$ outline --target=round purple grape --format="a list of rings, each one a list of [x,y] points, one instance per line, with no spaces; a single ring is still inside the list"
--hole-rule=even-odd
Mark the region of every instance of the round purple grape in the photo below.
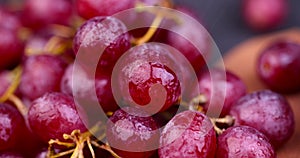
[[[87,120],[84,111],[78,106],[76,106],[74,101],[72,97],[66,94],[55,92],[52,93],[47,93],[41,97],[33,101],[29,108],[28,115],[28,121],[31,129],[40,139],[46,143],[51,139],[58,139],[63,141],[63,134],[70,134],[74,130],[79,130],[84,133],[87,129],[85,125]]]
[[[242,158],[246,157],[257,158],[276,158],[276,154],[274,150],[267,137],[263,134],[254,128],[247,126],[235,126],[227,129],[220,135],[218,137],[217,148],[216,157],[221,158]]]
[[[269,88],[277,92],[284,93],[290,93],[295,92],[300,90],[300,75],[299,71],[300,67],[300,44],[295,43],[289,41],[281,40],[271,44],[271,45],[261,52],[258,60],[257,67],[257,72],[260,77]]]
[[[178,114],[173,117],[167,124],[163,130],[160,137],[160,143],[159,154],[160,158],[168,158],[173,157],[171,158],[187,157],[185,158],[192,157],[197,157],[214,158],[216,147],[216,134],[214,130],[213,126],[209,118],[203,114],[199,112],[191,111],[185,111]]]
[[[245,125],[250,126],[255,128],[267,136],[273,146],[277,148],[287,142],[294,132],[295,128],[295,121],[293,112],[289,104],[285,98],[279,94],[268,90],[264,90],[260,91],[256,91],[246,95],[238,100],[232,107],[229,113],[233,116],[235,120],[234,125]]]

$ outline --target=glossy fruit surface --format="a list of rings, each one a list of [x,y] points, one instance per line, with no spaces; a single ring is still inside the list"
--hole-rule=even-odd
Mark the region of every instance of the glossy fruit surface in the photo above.
[[[107,17],[101,16],[103,17],[95,17],[86,21],[78,30],[74,38],[73,45],[73,49],[75,53],[79,59],[80,63],[88,70],[96,67],[103,72],[111,73],[112,68],[116,62],[123,53],[130,48],[129,34],[128,36],[127,31],[126,26],[119,20],[113,17]]]
[[[216,157],[221,158],[241,158],[245,157],[258,158],[275,158],[276,156],[275,152],[272,146],[266,136],[261,133],[257,130],[251,127],[247,126],[236,126],[226,129],[218,138],[218,143],[217,148]]]
[[[257,72],[260,77],[269,88],[275,91],[285,93],[290,93],[295,92],[300,90],[300,75],[299,71],[300,67],[300,44],[288,41],[280,40],[269,45],[266,49],[262,51],[258,59],[257,66]]]
[[[271,143],[275,148],[279,147],[286,142],[287,142],[294,132],[295,128],[295,121],[294,117],[293,112],[289,104],[284,97],[278,94],[268,90],[263,90],[261,91],[257,91],[246,95],[238,100],[232,107],[230,111],[230,115],[232,115],[235,119],[234,125],[245,125],[250,126],[255,128],[267,136]]]
[[[249,26],[250,27],[254,29],[254,30],[263,31],[275,28],[276,27],[282,23],[287,14],[288,10],[288,1],[286,0],[263,0],[265,1],[257,0],[243,0],[242,3],[242,12],[244,19]]]
[[[241,97],[246,94],[246,87],[242,80],[234,74],[228,71],[219,69],[212,69],[212,70],[204,72],[198,79],[199,79],[198,84],[199,82],[199,90],[200,94],[204,94],[207,100],[207,104],[206,102],[204,106],[205,111],[215,112],[216,111],[220,111],[220,117],[225,117],[223,116],[228,115],[230,109],[233,103],[234,103]]]
[[[167,124],[161,133],[160,142],[159,154],[160,158],[177,157],[185,158],[192,157],[198,157],[213,158],[215,154],[216,146],[216,135],[213,126],[208,117],[201,113],[192,111],[185,111],[178,114],[173,117]]]
[[[3,151],[14,148],[18,144],[19,140],[23,135],[23,133],[26,129],[26,127],[25,122],[23,117],[18,110],[11,105],[3,103],[1,103],[0,106],[0,151]]]
[[[150,157],[158,147],[159,135],[159,131],[156,123],[153,118],[146,113],[138,109],[131,107],[125,107],[125,108],[117,110],[109,119],[107,123],[107,128],[106,133],[108,142],[117,154],[122,157],[140,157],[138,158]]]
[[[32,102],[28,112],[28,119],[30,127],[35,134],[42,140],[46,143],[51,139],[58,139],[63,141],[63,134],[71,134],[72,131],[76,129],[81,130],[79,131],[84,132],[87,130],[85,125],[86,117],[82,109],[75,105],[73,98],[68,95],[61,93],[55,92],[53,93],[48,93]]]
[[[33,100],[43,95],[47,92],[56,92],[60,90],[60,82],[63,75],[66,67],[67,65],[61,58],[57,56],[47,55],[32,55],[34,56],[29,56],[24,62],[20,85],[19,84],[20,91],[24,96],[32,100]]]
[[[123,56],[119,60],[115,67],[112,77],[112,83],[113,93],[119,103],[122,99],[126,104],[140,107],[152,114],[153,114],[159,111],[164,111],[177,102],[181,94],[181,83],[179,80],[182,71],[179,62],[171,51],[166,46],[155,43],[147,43],[132,48]]]
[[[130,102],[134,102],[138,106],[142,106],[140,107],[146,106],[147,111],[155,112],[158,111],[163,111],[167,109],[175,103],[178,99],[180,95],[180,84],[174,72],[166,66],[158,62],[151,62],[143,60],[136,60],[135,62],[129,63],[126,65],[124,65],[124,69],[122,71],[121,77],[118,84],[121,86],[121,90],[123,93],[126,101]],[[129,94],[127,93],[129,89]]]

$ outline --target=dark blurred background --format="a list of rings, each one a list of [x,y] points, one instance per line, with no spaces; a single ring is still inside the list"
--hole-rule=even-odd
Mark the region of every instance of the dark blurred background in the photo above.
[[[208,29],[218,46],[221,52],[224,53],[237,44],[249,38],[254,36],[268,33],[281,30],[300,26],[300,0],[287,0],[289,3],[289,10],[287,18],[281,26],[276,29],[266,32],[256,32],[248,28],[245,24],[241,16],[241,0],[174,0],[176,5],[185,6],[196,12],[203,22],[204,26]],[[8,2],[11,3],[16,3],[22,0],[0,0],[0,3]]]
[[[286,29],[293,27],[300,27],[300,0],[289,0],[289,12],[287,18],[281,26],[277,29],[262,33],[255,32],[247,27],[242,18],[241,13],[241,0],[175,0],[176,4],[186,6],[194,10],[200,17],[203,21],[206,27],[211,34],[218,46],[221,52],[224,53],[237,44],[248,38],[258,35]]]

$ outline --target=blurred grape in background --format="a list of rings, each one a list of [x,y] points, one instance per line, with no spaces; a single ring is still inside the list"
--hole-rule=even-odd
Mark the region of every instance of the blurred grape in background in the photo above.
[[[199,16],[203,23],[211,34],[216,42],[221,52],[224,53],[235,45],[244,40],[259,34],[267,33],[271,31],[283,30],[288,28],[300,26],[300,21],[299,17],[300,15],[300,11],[298,8],[300,5],[300,0],[284,0],[288,5],[287,13],[286,17],[282,22],[282,24],[275,28],[264,32],[258,32],[254,31],[248,27],[243,19],[242,14],[242,4],[244,0],[229,0],[225,1],[211,0],[187,0],[183,1],[179,0],[174,0],[176,5],[185,6],[189,8],[195,12]],[[8,3],[19,3],[23,0],[0,0],[1,5]],[[272,0],[267,0],[270,1],[270,5]]]

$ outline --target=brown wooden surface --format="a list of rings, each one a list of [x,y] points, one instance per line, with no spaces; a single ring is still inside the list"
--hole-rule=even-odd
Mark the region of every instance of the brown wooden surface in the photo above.
[[[300,43],[300,28],[293,28],[288,30],[280,32],[253,38],[243,42],[238,45],[229,51],[224,58],[225,67],[239,76],[246,84],[249,92],[257,90],[266,88],[257,76],[255,67],[257,58],[262,49],[263,49],[271,42],[275,40],[280,38],[284,38],[295,41]],[[294,112],[296,121],[296,129],[294,134],[290,140],[281,148],[277,152],[279,158],[300,158],[300,92],[299,94],[286,95],[286,97],[290,103]]]

